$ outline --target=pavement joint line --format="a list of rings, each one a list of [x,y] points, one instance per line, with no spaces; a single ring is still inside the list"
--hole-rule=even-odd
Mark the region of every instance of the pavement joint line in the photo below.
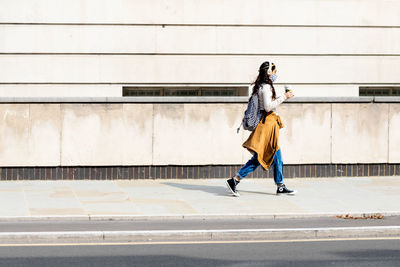
[[[80,220],[97,221],[118,220],[122,221],[145,220],[180,220],[203,219],[203,220],[210,219],[285,219],[315,218],[334,217],[340,215],[348,214],[350,216],[366,216],[380,214],[387,217],[394,216],[400,216],[400,211],[388,211],[384,212],[380,211],[356,212],[350,212],[342,211],[344,212],[337,211],[339,212],[313,213],[282,213],[278,214],[268,213],[264,214],[260,213],[246,214],[181,214],[172,215],[170,214],[146,215],[119,215],[115,214],[105,215],[47,215],[23,216],[0,216],[0,222],[9,221],[29,221],[52,220]]]
[[[81,201],[77,195],[71,184],[67,184],[68,189],[69,188],[73,195],[75,199],[80,205],[82,209],[85,213],[87,212],[84,205],[83,205]],[[61,156],[61,150],[60,152],[60,158]],[[60,133],[61,134],[62,134],[61,130]],[[61,163],[61,158],[60,161]]]

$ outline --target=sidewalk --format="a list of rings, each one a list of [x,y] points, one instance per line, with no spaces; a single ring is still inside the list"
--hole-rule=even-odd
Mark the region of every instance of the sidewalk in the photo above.
[[[238,188],[241,197],[233,197],[228,193],[224,179],[176,180],[134,180],[128,181],[122,180],[110,181],[0,181],[0,220],[15,220],[52,218],[75,219],[143,219],[192,218],[215,218],[269,216],[273,218],[286,217],[297,217],[330,216],[349,214],[357,215],[365,213],[369,214],[380,213],[384,215],[400,215],[400,177],[391,177],[300,179],[285,179],[287,186],[298,191],[296,196],[279,196],[275,195],[276,188],[271,179],[248,179],[241,182]]]

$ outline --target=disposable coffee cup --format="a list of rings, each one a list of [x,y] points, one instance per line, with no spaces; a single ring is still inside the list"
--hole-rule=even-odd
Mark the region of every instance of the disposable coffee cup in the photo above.
[[[290,86],[285,85],[284,88],[285,88],[285,92],[293,91],[288,87]]]

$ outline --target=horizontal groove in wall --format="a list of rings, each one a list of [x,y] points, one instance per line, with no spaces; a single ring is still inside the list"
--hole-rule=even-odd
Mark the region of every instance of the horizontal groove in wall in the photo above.
[[[138,56],[282,56],[280,57],[289,56],[297,56],[302,57],[306,56],[315,57],[374,57],[389,56],[387,57],[396,56],[400,56],[400,54],[328,54],[320,54],[308,53],[303,54],[297,53],[261,53],[110,53],[106,52],[102,53],[86,53],[78,52],[80,53],[70,52],[65,53],[63,52],[4,52],[0,52],[0,56],[3,55],[25,55],[34,55],[32,56],[41,55],[47,56],[58,55],[87,55],[100,56],[98,55],[117,56],[125,55],[129,56],[131,55]]]
[[[212,103],[247,103],[249,97],[243,96],[238,96],[236,97],[0,97],[0,103],[26,104],[27,103],[87,103],[91,104],[102,103],[114,104],[119,103],[167,103],[171,104],[176,103],[205,103],[203,104]],[[400,103],[400,97],[391,96],[385,97],[375,97],[363,96],[361,97],[296,97],[286,101],[285,104],[298,103],[377,103]]]
[[[155,26],[166,27],[170,26],[177,27],[181,26],[188,27],[199,27],[197,26],[206,27],[277,27],[281,27],[302,28],[300,27],[309,28],[400,28],[400,25],[329,25],[297,24],[286,24],[288,25],[281,24],[277,25],[269,24],[218,24],[206,23],[208,24],[200,23],[164,23],[166,24],[158,23],[153,24],[149,23],[68,23],[54,22],[50,23],[32,22],[0,22],[0,25],[44,25],[53,26],[51,25],[60,26],[119,26],[125,26],[129,27],[136,26]]]
[[[104,180],[127,179],[197,179],[220,178],[230,178],[240,169],[241,165],[203,165],[199,166],[127,166],[71,167],[0,167],[0,180]],[[315,164],[293,165],[284,165],[283,170],[284,178],[307,178],[352,177],[381,176],[400,176],[400,163],[390,164],[380,163],[382,164]],[[265,171],[261,168],[257,168],[255,172],[251,173],[247,178],[273,178],[273,173],[272,169]]]
[[[188,83],[142,83],[128,82],[130,81],[124,82],[65,82],[59,82],[0,82],[0,85],[120,85],[129,87],[130,86],[224,86],[247,86],[251,83]],[[274,85],[308,85],[312,86],[325,85],[333,85],[331,86],[340,85],[352,85],[359,86],[357,85],[372,86],[398,86],[400,83],[365,83],[360,82],[358,83],[289,83],[274,83]]]

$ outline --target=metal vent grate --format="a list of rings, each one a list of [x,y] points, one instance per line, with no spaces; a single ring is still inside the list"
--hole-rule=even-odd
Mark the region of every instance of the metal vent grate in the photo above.
[[[163,96],[181,96],[185,97],[192,96],[223,96],[227,97],[232,96],[248,96],[248,87],[215,87],[209,86],[211,87],[123,87],[123,96],[131,96],[129,97],[144,96],[154,97]]]
[[[359,95],[362,96],[400,96],[400,87],[360,87],[359,90]]]

